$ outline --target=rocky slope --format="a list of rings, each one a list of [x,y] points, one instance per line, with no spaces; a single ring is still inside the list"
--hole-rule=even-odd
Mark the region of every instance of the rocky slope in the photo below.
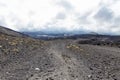
[[[78,44],[78,40],[74,40],[66,39],[62,40],[44,41],[39,40],[28,37],[17,37],[17,35],[13,36],[14,35],[9,35],[4,32],[0,34],[0,80],[119,80],[120,78],[120,49],[115,47],[110,47],[100,46],[85,44]]]
[[[7,28],[0,26],[0,34],[4,34],[12,36],[21,37],[26,37],[28,36],[21,33],[17,32]]]

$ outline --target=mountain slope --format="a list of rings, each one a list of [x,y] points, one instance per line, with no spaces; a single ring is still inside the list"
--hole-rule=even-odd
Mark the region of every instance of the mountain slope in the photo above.
[[[1,31],[0,36],[0,80],[119,80],[120,78],[120,49],[118,48],[112,47],[98,46],[78,44],[78,40],[72,40],[68,39],[47,41],[43,41],[36,39],[35,39],[28,37],[23,37],[19,36],[16,32],[10,30],[11,34],[2,31],[9,31],[9,30],[5,28],[2,30],[3,28],[1,28],[0,31]]]
[[[0,33],[12,36],[23,37],[28,36],[21,33],[17,32],[7,28],[0,26]]]

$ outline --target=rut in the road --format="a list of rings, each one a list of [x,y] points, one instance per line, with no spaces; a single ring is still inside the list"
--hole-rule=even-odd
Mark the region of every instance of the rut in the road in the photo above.
[[[84,75],[89,75],[89,73],[86,67],[84,66],[82,61],[80,62],[79,63],[75,57],[75,54],[74,54],[66,48],[65,44],[56,44],[58,45],[54,45],[50,46],[50,50],[49,48],[48,52],[53,55],[56,60],[58,60],[59,64],[60,63],[62,64],[56,69],[57,71],[57,73],[55,72],[54,74],[58,74],[59,78],[57,79],[57,78],[56,76],[55,80],[59,80],[58,79],[62,80],[63,76],[64,75],[65,76],[63,80],[77,80],[81,79],[82,80],[86,79],[86,76]],[[53,75],[52,73],[51,77]],[[59,74],[63,74],[63,75],[61,75]],[[60,78],[61,76],[61,79]]]

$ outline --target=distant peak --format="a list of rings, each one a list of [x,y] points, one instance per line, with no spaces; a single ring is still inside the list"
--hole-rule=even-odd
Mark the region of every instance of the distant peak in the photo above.
[[[96,32],[91,32],[88,34],[95,35],[100,35]]]

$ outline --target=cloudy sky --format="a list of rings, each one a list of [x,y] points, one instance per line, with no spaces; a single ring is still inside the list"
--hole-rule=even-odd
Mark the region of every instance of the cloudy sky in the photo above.
[[[100,33],[119,34],[120,36],[120,0],[0,0],[0,25],[3,26],[10,28],[17,31],[26,31],[24,30],[31,31],[55,31],[74,31],[78,30],[83,31],[87,31]]]

